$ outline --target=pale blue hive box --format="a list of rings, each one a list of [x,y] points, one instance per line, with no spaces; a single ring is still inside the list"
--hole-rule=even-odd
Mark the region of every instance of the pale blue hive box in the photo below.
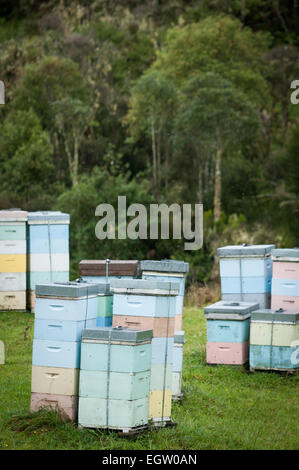
[[[272,294],[284,296],[299,296],[299,279],[289,279],[273,278],[272,281]]]
[[[174,337],[173,359],[173,372],[182,372],[183,364],[183,345],[185,344],[184,331],[176,331]]]

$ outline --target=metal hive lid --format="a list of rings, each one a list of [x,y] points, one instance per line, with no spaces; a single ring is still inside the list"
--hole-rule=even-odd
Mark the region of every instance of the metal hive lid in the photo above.
[[[114,293],[138,294],[159,295],[169,295],[174,296],[179,294],[180,284],[177,282],[173,282],[158,280],[131,279],[128,280],[120,279],[113,279],[110,283],[111,287],[111,291]]]
[[[38,223],[43,224],[50,222],[48,223],[58,223],[69,224],[70,222],[70,214],[64,213],[60,211],[37,211],[35,212],[28,212],[28,224]]]
[[[269,255],[272,249],[276,246],[271,244],[261,245],[250,245],[244,244],[242,245],[230,245],[223,247],[217,248],[217,253],[219,257],[223,257],[244,256],[262,256]]]
[[[86,283],[74,281],[70,281],[68,282],[60,282],[44,284],[37,284],[35,290],[36,296],[66,297],[72,298],[76,298],[97,295],[102,290],[101,284],[91,283]]]
[[[299,248],[286,248],[284,249],[273,249],[271,252],[272,258],[277,260],[279,259],[284,260],[282,259],[290,258],[294,260],[295,261],[299,261]]]
[[[10,223],[15,221],[18,222],[27,221],[28,219],[28,212],[22,210],[18,208],[10,208],[12,209],[8,209],[0,210],[0,221],[3,222],[8,222]]]
[[[247,315],[259,308],[259,303],[254,303],[234,301],[225,301],[221,300],[204,308],[204,314],[230,314]]]
[[[175,260],[171,260],[165,259],[167,260],[144,260],[140,261],[140,271],[154,271],[161,272],[182,273],[187,273],[189,270],[189,263],[183,261]]]
[[[132,329],[121,327],[98,327],[96,328],[82,329],[82,340],[103,340],[109,342],[109,335],[111,341],[120,341],[138,343],[146,341],[151,341],[153,334],[153,330],[142,330]]]
[[[299,321],[299,311],[295,310],[294,311],[290,310],[285,310],[281,308],[276,310],[266,309],[259,309],[255,311],[251,314],[251,321],[258,321],[275,322],[298,323]]]

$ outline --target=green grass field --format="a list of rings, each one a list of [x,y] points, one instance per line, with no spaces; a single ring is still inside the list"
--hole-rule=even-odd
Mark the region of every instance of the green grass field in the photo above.
[[[184,327],[187,341],[184,352],[183,390],[184,396],[182,403],[174,403],[172,416],[177,426],[156,430],[150,430],[139,436],[134,440],[118,437],[114,432],[80,429],[73,423],[65,422],[54,412],[29,413],[31,378],[31,363],[34,317],[29,313],[16,313],[12,312],[0,314],[0,340],[4,341],[6,350],[6,363],[0,367],[0,449],[47,449],[51,450],[118,449],[146,450],[211,449],[299,449],[299,409],[298,376],[267,372],[248,373],[243,367],[217,366],[206,366],[205,360],[206,324],[201,308],[185,308],[184,313]]]

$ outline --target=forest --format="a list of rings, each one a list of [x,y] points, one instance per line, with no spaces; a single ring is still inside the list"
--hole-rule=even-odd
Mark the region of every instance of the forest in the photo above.
[[[164,0],[113,0],[75,1],[1,0],[0,5],[0,79],[5,83],[5,105],[0,106],[0,209],[19,207],[25,210],[60,210],[71,214],[70,239],[72,276],[78,275],[78,264],[81,259],[181,259],[191,264],[187,283],[202,286],[218,281],[217,247],[228,244],[251,243],[275,243],[277,247],[299,246],[299,102],[299,95],[292,85],[299,77],[299,3],[295,0]],[[117,207],[117,196],[126,196],[128,204],[204,204],[204,229],[203,248],[192,251],[184,251],[184,240],[141,239],[99,240],[95,237],[96,207],[103,202]]]

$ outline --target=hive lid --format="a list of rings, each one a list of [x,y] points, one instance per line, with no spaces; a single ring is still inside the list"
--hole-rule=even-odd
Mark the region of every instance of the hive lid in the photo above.
[[[299,310],[285,310],[281,308],[276,310],[266,309],[259,309],[251,313],[251,321],[258,321],[275,322],[279,322],[294,323],[294,324],[299,322]]]
[[[185,342],[184,335],[184,331],[180,330],[174,332],[174,343],[184,344]]]
[[[133,342],[138,343],[146,341],[151,341],[153,334],[153,330],[143,330],[131,329],[123,327],[98,327],[96,328],[82,329],[82,340],[102,340],[109,341],[109,335],[111,341],[116,341]]]
[[[299,248],[295,247],[297,248],[276,249],[273,249],[271,252],[272,258],[276,260],[280,260],[282,261],[286,259],[292,259],[294,262],[299,261]]]
[[[28,217],[28,212],[17,208],[13,208],[5,210],[0,210],[0,221],[3,222],[8,222],[10,223],[15,221],[16,222],[23,222],[27,221]]]
[[[50,223],[69,224],[70,222],[70,215],[66,213],[63,213],[59,211],[37,211],[35,212],[28,212],[28,224],[45,224]]]
[[[140,272],[147,271],[167,272],[172,273],[187,273],[189,270],[189,263],[183,261],[175,260],[171,260],[165,259],[167,260],[162,260],[158,261],[154,260],[144,260],[140,261]]]
[[[136,295],[140,294],[149,295],[160,295],[175,296],[179,294],[180,284],[177,282],[173,282],[158,280],[130,279],[128,280],[120,279],[114,279],[110,281],[111,289],[113,293],[135,294]]]
[[[230,245],[223,247],[217,248],[217,253],[219,257],[224,257],[245,256],[262,256],[269,255],[272,249],[276,246],[271,244],[267,245],[250,245],[244,244],[242,245]]]
[[[93,282],[91,281],[87,281],[81,278],[77,278],[75,282],[77,282],[81,284],[82,286],[86,286],[86,284],[93,285],[93,284],[97,285],[99,295],[112,295],[112,293],[110,289],[110,282],[106,282],[105,279],[104,279],[100,281]]]
[[[139,262],[136,260],[108,260],[108,276],[136,276]],[[81,276],[106,276],[106,270],[107,260],[81,260],[79,263],[79,271]]]
[[[101,284],[93,283],[86,283],[74,281],[67,282],[59,282],[44,284],[40,284],[36,285],[35,290],[36,297],[40,296],[63,297],[76,298],[96,295],[100,292],[102,288]]]
[[[260,307],[258,303],[254,303],[234,301],[224,301],[222,300],[215,303],[204,308],[205,317],[208,313],[210,318],[212,314],[231,314],[235,315],[236,314],[244,316],[249,314]]]

